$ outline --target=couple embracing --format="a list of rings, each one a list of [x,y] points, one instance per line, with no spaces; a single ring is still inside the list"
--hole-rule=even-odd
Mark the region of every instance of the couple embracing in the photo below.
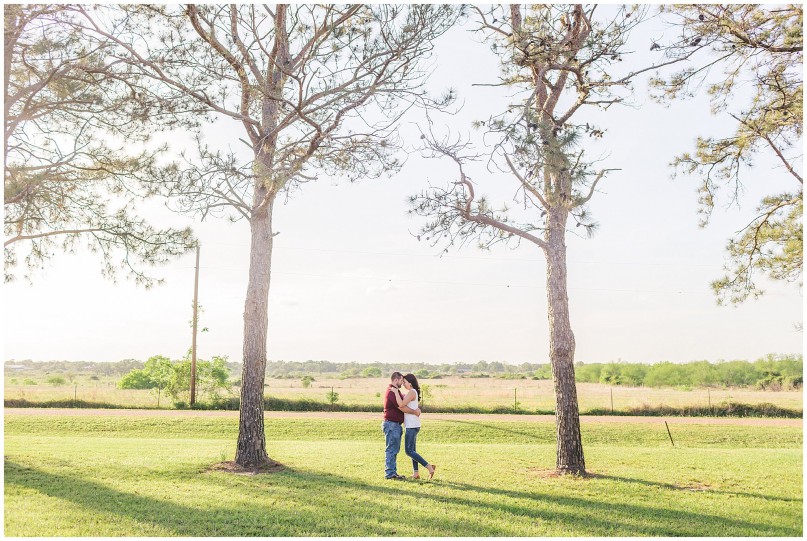
[[[402,423],[406,429],[404,447],[406,455],[412,459],[414,473],[412,478],[419,479],[418,465],[423,465],[429,472],[429,479],[433,477],[435,470],[435,466],[427,462],[416,450],[416,440],[421,427],[420,416],[421,411],[418,402],[421,393],[417,378],[411,373],[404,376],[399,372],[394,372],[391,376],[391,382],[386,391],[384,401],[384,419],[382,427],[386,442],[385,479],[404,480],[406,478],[397,474],[397,456],[400,450],[402,435]],[[401,392],[401,386],[406,390],[405,394]]]

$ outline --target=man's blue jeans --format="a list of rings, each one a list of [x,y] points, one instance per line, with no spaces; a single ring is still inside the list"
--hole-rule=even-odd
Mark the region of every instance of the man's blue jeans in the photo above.
[[[400,450],[402,435],[403,432],[401,424],[385,420],[382,424],[382,430],[385,436],[386,444],[385,473],[385,477],[389,478],[397,474],[397,456]]]

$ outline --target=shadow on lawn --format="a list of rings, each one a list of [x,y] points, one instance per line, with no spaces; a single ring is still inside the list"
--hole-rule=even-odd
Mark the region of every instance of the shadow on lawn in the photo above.
[[[542,438],[542,434],[509,429],[497,425],[471,421],[457,420],[451,419],[453,420],[444,420],[443,423],[450,424],[470,425],[473,427],[480,427],[505,433],[528,437],[534,443],[554,443],[554,436],[555,438],[554,427],[549,433],[549,438]]]
[[[747,535],[755,536],[800,535],[800,528],[755,523],[688,511],[656,508],[535,492],[523,492],[449,482],[373,484],[347,477],[304,470],[287,469],[279,473],[249,478],[227,474],[201,473],[187,477],[188,485],[212,479],[219,495],[224,488],[239,496],[249,495],[250,504],[227,505],[220,495],[216,506],[198,502],[198,507],[120,491],[95,482],[49,472],[5,461],[5,483],[34,490],[51,497],[59,498],[107,515],[111,522],[117,516],[160,527],[175,535],[190,536],[333,536],[390,535],[409,530],[425,535],[460,536],[487,536],[540,535],[548,524],[556,523],[556,530],[578,535],[651,535],[660,536]],[[414,503],[425,511],[408,518],[400,516],[401,508]],[[487,501],[478,501],[483,494],[494,497]]]
[[[650,487],[655,487],[678,491],[687,490],[688,486],[646,480],[633,478],[614,476],[605,474],[594,474],[594,477],[609,480],[627,483],[632,483]],[[726,495],[756,498],[773,501],[790,502],[801,502],[804,500],[797,498],[791,498],[748,492],[742,492],[712,489],[707,487],[700,490],[708,493]]]
[[[585,533],[575,532],[572,535],[646,536],[690,536],[694,537],[713,536],[801,536],[802,528],[782,525],[763,524],[689,511],[603,501],[567,496],[477,486],[466,483],[442,481],[441,484],[464,491],[483,493],[531,502],[539,501],[563,506],[573,511],[572,518],[558,513],[550,513],[551,517],[563,516],[564,526],[575,526]],[[597,477],[622,481],[634,481],[653,487],[656,483],[605,476]],[[727,494],[765,498],[764,495],[723,492]],[[592,510],[599,516],[607,519],[595,518],[584,513]],[[785,500],[781,498],[769,498],[773,500]],[[801,502],[797,499],[785,501]],[[529,509],[527,514],[535,513]]]

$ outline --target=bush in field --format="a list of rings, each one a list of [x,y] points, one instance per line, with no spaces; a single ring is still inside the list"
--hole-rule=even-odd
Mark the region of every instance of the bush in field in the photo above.
[[[648,367],[646,365],[636,364],[626,364],[621,367],[620,376],[621,382],[623,385],[636,386],[643,386]]]
[[[369,367],[362,370],[361,375],[362,377],[371,378],[376,378],[382,376],[382,372],[380,368],[376,367]]]
[[[305,388],[309,388],[310,387],[312,382],[316,380],[312,376],[308,375],[307,375],[302,378],[301,379],[302,386]]]
[[[211,361],[197,359],[196,389],[198,398],[205,398],[213,402],[217,402],[223,399],[223,393],[228,393],[232,390],[228,380],[230,372],[226,366],[226,356],[214,356]],[[187,357],[181,361],[174,363],[174,377],[166,388],[166,392],[174,399],[190,399],[191,359]]]
[[[621,370],[620,366],[614,363],[609,363],[604,366],[600,372],[599,382],[604,384],[619,385],[622,381],[620,374]]]
[[[352,368],[343,371],[339,374],[340,379],[346,379],[359,377],[361,371],[357,368]]]
[[[331,390],[326,393],[326,400],[327,398],[329,404],[333,405],[337,402],[339,398],[339,394]]]
[[[24,385],[37,385],[37,382],[34,380],[30,378],[25,378],[23,382]]]
[[[419,405],[421,406],[425,403],[428,398],[429,401],[432,397],[431,385],[421,384],[420,386],[421,390],[420,403]]]
[[[600,375],[604,365],[599,363],[595,364],[585,364],[581,362],[575,363],[575,373],[576,381],[588,383],[598,383],[600,380]],[[541,379],[552,379],[551,367],[547,365],[536,371],[536,375]]]
[[[54,386],[58,386],[65,385],[66,381],[64,377],[58,376],[51,376],[47,378],[46,382]]]
[[[661,362],[650,366],[645,377],[644,384],[648,386],[680,386],[688,383],[688,379],[686,375],[686,369],[681,365],[668,362]]]
[[[135,369],[122,377],[117,386],[121,389],[135,389],[139,390],[144,389],[150,389],[155,387],[154,382],[151,380],[143,369]]]
[[[179,361],[172,361],[166,357],[159,355],[149,358],[142,369],[134,369],[122,377],[117,386],[122,389],[152,389],[157,391],[158,395],[163,391],[171,397],[176,403],[189,401],[190,393],[191,360],[189,356]],[[226,365],[226,357],[213,356],[212,362],[198,359],[196,363],[196,388],[198,397],[214,401],[221,400],[223,392],[230,391],[229,370]]]

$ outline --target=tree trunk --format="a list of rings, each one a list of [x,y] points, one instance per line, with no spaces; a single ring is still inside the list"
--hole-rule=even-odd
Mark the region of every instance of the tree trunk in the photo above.
[[[552,209],[549,214],[546,252],[547,276],[548,315],[550,334],[550,357],[556,402],[556,419],[557,445],[556,468],[559,474],[585,474],[585,464],[582,445],[574,369],[574,360],[575,342],[570,322],[567,288],[567,276],[565,230],[568,213],[565,209]]]
[[[266,205],[253,211],[251,219],[251,242],[249,276],[244,315],[244,336],[239,431],[235,462],[241,466],[253,468],[272,463],[266,452],[264,424],[264,386],[267,355],[268,304],[271,270],[271,259],[273,242],[272,223],[272,215],[274,196],[271,196]],[[261,186],[255,189],[255,200],[257,204],[265,198],[267,189]]]

